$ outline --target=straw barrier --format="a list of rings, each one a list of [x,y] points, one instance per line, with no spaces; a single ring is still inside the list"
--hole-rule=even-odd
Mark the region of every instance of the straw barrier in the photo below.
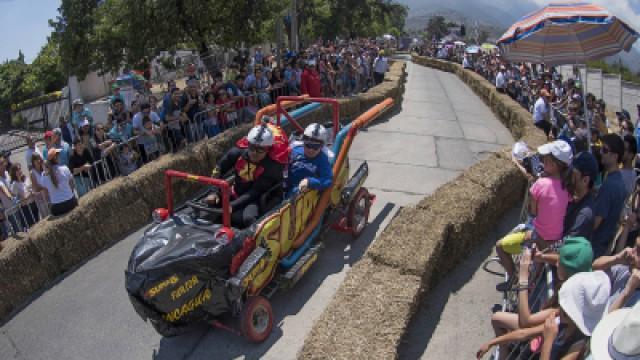
[[[468,255],[485,237],[506,212],[520,200],[527,182],[510,160],[510,149],[505,149],[476,164],[414,206],[401,209],[349,273],[333,298],[310,332],[299,355],[300,359],[351,359],[356,358],[389,359],[398,358],[398,349],[424,294],[445,274]],[[546,140],[540,131],[535,131],[530,114],[508,96],[498,93],[493,85],[480,76],[453,63],[413,55],[413,63],[454,73],[473,90],[494,112],[516,139],[523,139],[531,146],[541,145]]]
[[[59,276],[83,263],[132,232],[146,225],[151,219],[151,210],[165,205],[165,197],[162,189],[165,169],[174,169],[199,175],[209,175],[217,160],[243,136],[247,134],[251,124],[243,124],[211,138],[190,145],[177,153],[164,155],[125,177],[119,177],[89,192],[79,200],[79,206],[69,213],[59,218],[48,217],[34,225],[27,233],[20,233],[4,242],[0,255],[0,321],[6,320],[9,315],[16,312],[34,295],[50,284]],[[352,119],[369,108],[364,108],[377,99],[394,98],[396,104],[400,104],[403,91],[406,64],[402,62],[393,62],[390,67],[388,78],[381,84],[372,88],[365,94],[339,100],[342,119]],[[304,125],[314,122],[325,123],[329,118],[329,108],[325,107],[303,117],[299,122]],[[175,189],[175,200],[180,203],[194,194],[195,185],[186,185]]]

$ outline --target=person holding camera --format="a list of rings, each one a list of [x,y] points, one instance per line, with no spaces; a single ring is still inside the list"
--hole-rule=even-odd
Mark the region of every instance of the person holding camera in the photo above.
[[[571,145],[562,140],[558,140],[539,147],[538,151],[542,158],[545,176],[536,180],[529,190],[530,194],[529,212],[534,217],[531,224],[524,224],[526,231],[510,234],[499,240],[496,245],[496,251],[501,264],[509,275],[509,279],[514,278],[515,268],[512,256],[521,252],[523,243],[536,243],[541,250],[545,249],[555,242],[561,239],[563,234],[563,225],[568,203],[570,199],[569,188],[572,175],[570,169],[573,156]],[[510,280],[497,285],[497,291],[506,291],[511,284]]]

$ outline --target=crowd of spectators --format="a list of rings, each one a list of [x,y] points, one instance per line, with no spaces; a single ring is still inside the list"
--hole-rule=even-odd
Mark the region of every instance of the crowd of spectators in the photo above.
[[[382,81],[390,63],[383,49],[372,40],[361,39],[350,41],[317,43],[298,53],[284,49],[278,63],[276,53],[264,54],[261,47],[256,47],[253,53],[243,52],[220,71],[210,73],[191,63],[187,68],[184,88],[180,90],[175,81],[169,81],[163,95],[138,93],[129,104],[117,86],[109,98],[109,109],[106,121],[95,119],[90,109],[79,99],[73,101],[71,116],[60,118],[59,127],[45,133],[43,145],[38,146],[31,138],[27,139],[26,163],[29,171],[28,178],[23,174],[19,164],[9,164],[8,156],[0,157],[0,186],[0,199],[2,203],[0,239],[27,229],[41,218],[49,214],[62,215],[77,206],[77,198],[117,176],[126,176],[142,165],[157,158],[162,154],[177,151],[189,143],[213,136],[233,126],[253,120],[257,109],[275,102],[278,96],[308,94],[313,97],[338,97],[355,95]]]
[[[505,304],[495,311],[491,319],[496,337],[479,348],[477,357],[481,358],[495,346],[498,350],[495,359],[537,358],[544,359],[640,359],[640,338],[633,329],[640,321],[640,244],[639,227],[640,189],[637,185],[639,163],[640,105],[635,125],[626,109],[616,113],[616,119],[607,119],[606,102],[587,93],[585,110],[580,71],[575,71],[570,79],[564,79],[555,68],[534,64],[509,64],[497,53],[453,55],[451,60],[458,60],[466,68],[482,75],[494,84],[499,92],[506,94],[531,112],[531,121],[550,141],[533,152],[523,143],[514,144],[513,158],[515,163],[528,178],[530,183],[522,224],[496,243],[498,262],[506,269],[505,281],[495,288],[505,294]]]

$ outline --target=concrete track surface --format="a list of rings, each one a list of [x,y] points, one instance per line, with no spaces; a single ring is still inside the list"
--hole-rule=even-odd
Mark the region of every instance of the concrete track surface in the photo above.
[[[162,338],[134,312],[124,289],[124,272],[130,252],[143,230],[139,230],[59,279],[57,283],[36,296],[33,301],[0,327],[0,352],[2,359],[21,360],[59,359],[67,360],[106,359],[230,359],[237,358],[294,359],[315,319],[320,315],[349,270],[400,207],[415,203],[489,153],[513,142],[511,135],[484,104],[453,74],[440,72],[409,63],[405,95],[402,107],[358,135],[350,153],[353,170],[361,161],[368,160],[370,167],[370,174],[366,184],[377,196],[370,218],[370,224],[360,238],[354,241],[347,237],[332,232],[325,235],[326,245],[318,261],[294,289],[276,294],[272,299],[276,320],[273,332],[266,342],[256,345],[225,331],[208,328],[175,338]]]

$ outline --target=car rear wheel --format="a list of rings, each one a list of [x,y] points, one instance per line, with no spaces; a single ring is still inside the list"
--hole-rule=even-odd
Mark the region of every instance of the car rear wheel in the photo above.
[[[272,308],[268,300],[261,296],[255,296],[249,298],[242,311],[240,320],[242,333],[249,341],[257,343],[265,341],[269,336],[272,330],[274,321]]]
[[[371,200],[368,191],[364,188],[360,188],[356,195],[350,203],[347,215],[347,224],[351,230],[352,237],[355,238],[359,237],[368,223],[368,219],[371,205]]]

